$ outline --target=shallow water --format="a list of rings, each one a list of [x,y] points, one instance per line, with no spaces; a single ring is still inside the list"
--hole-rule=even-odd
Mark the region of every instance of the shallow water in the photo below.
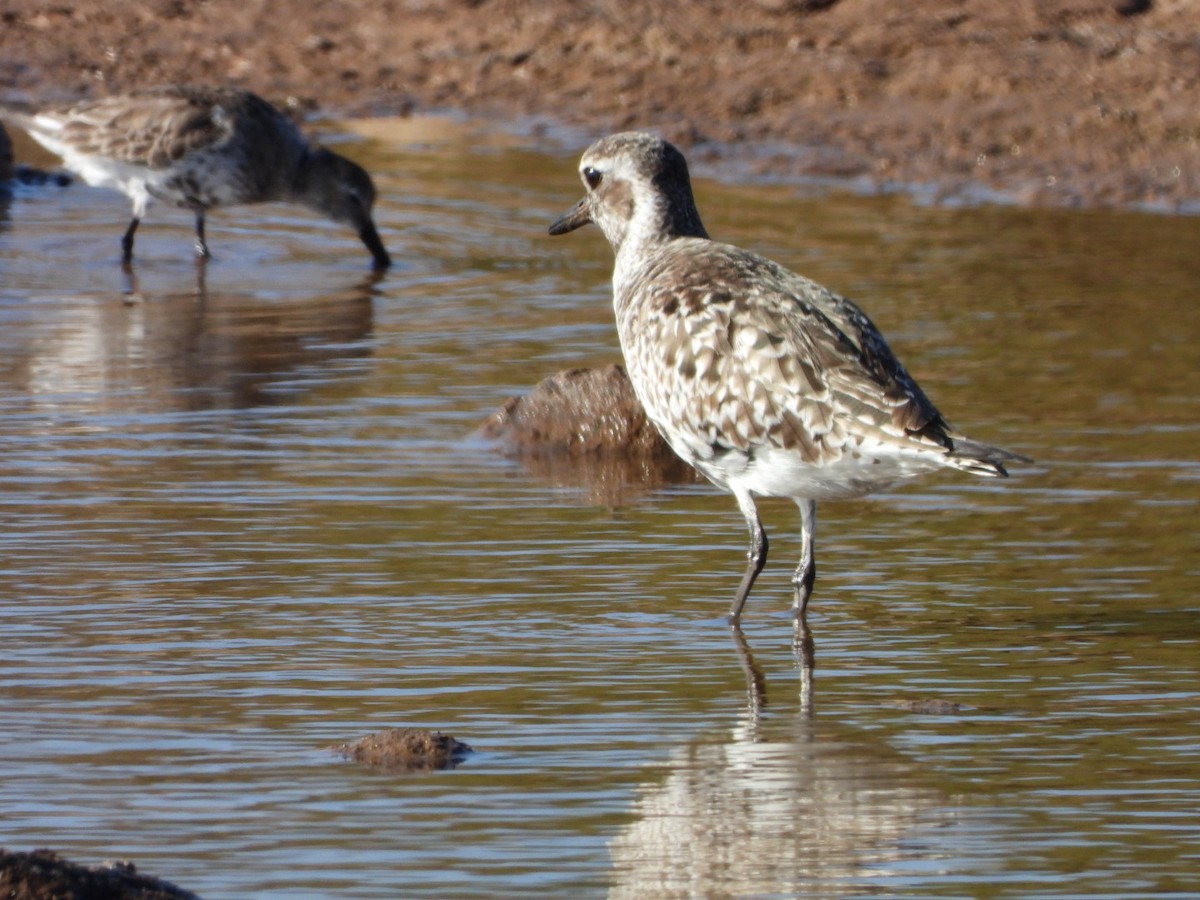
[[[787,606],[799,522],[791,503],[763,504],[774,553],[748,605],[743,648],[721,622],[742,566],[744,527],[731,499],[700,483],[651,490],[530,471],[471,436],[494,407],[562,367],[612,363],[619,355],[607,297],[610,253],[595,229],[551,240],[544,227],[578,197],[574,152],[545,155],[523,142],[437,121],[348,125],[341,146],[377,174],[380,229],[398,265],[375,283],[355,236],[289,207],[246,208],[211,217],[208,238],[216,258],[198,285],[187,215],[164,210],[140,230],[135,286],[114,262],[128,209],[123,197],[83,187],[20,189],[0,223],[0,846],[23,850],[46,846],[82,863],[122,857],[207,897],[604,896],[1184,897],[1200,893],[1200,540],[1199,220],[1128,213],[928,208],[899,197],[804,196],[789,188],[696,182],[710,232],[762,251],[860,300],[940,408],[969,435],[1037,458],[1003,483],[947,474],[861,502],[820,508],[817,591],[809,610],[816,666],[809,680],[797,664]],[[336,760],[325,747],[395,725],[444,729],[478,751],[453,771],[395,775]]]

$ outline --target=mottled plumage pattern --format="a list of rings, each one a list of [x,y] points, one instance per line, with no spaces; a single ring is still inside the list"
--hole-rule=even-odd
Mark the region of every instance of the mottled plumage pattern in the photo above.
[[[270,144],[277,157],[294,159],[300,156],[306,143],[289,120],[268,103],[248,92],[226,88],[204,88],[188,89],[173,86],[83,102],[61,112],[42,115],[60,123],[59,139],[76,153],[156,168],[165,168],[199,149],[216,150],[235,136],[234,122],[241,120],[242,139],[248,144]]]
[[[970,441],[954,432],[902,366],[870,319],[849,300],[760,256],[709,240],[694,204],[685,160],[674,147],[647,134],[619,134],[600,141],[585,153],[580,167],[588,195],[550,229],[555,235],[595,221],[615,249],[614,300],[618,330],[631,380],[648,414],[679,455],[737,498],[751,531],[750,564],[730,614],[735,620],[766,557],[767,543],[752,496],[792,497],[801,506],[805,555],[795,577],[797,610],[803,613],[816,571],[811,546],[816,499],[859,496],[944,465],[983,475],[1006,475],[1003,462],[1021,457]]]
[[[737,248],[697,239],[679,239],[662,248],[621,285],[616,301],[619,329],[635,383],[644,385],[644,402],[666,433],[676,436],[684,456],[696,465],[728,451],[748,453],[764,445],[795,452],[804,463],[820,467],[854,452],[868,439],[898,441],[916,451],[926,449],[926,440],[913,433],[939,416],[870,327],[850,330],[852,309],[838,309],[842,301],[817,285]]]
[[[123,242],[126,262],[132,258],[133,234],[153,199],[193,211],[196,217],[198,254],[205,257],[204,214],[215,207],[274,201],[296,202],[355,229],[381,269],[391,263],[370,217],[376,194],[369,175],[354,163],[327,150],[311,146],[287,116],[256,95],[240,89],[168,86],[83,102],[69,108],[11,117],[88,183],[122,190],[132,200],[133,218]]]

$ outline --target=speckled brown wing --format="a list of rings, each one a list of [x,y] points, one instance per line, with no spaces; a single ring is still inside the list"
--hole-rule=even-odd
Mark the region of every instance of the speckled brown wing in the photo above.
[[[804,462],[820,465],[839,459],[859,438],[945,446],[920,432],[944,425],[938,413],[900,365],[868,318],[850,302],[763,258],[727,245],[689,239],[673,241],[646,262],[628,284],[617,304],[627,358],[651,416],[668,433],[684,440],[699,460],[728,449],[746,452],[764,445],[796,452]]]
[[[243,104],[250,95],[240,91],[193,89],[171,87],[144,91],[79,104],[60,114],[65,123],[60,137],[78,152],[154,168],[163,168],[200,148],[216,146],[231,137],[238,104]]]
[[[808,284],[813,291],[814,303],[838,331],[855,346],[859,355],[859,361],[884,391],[884,396],[892,411],[892,427],[900,433],[911,434],[923,433],[944,444],[934,433],[948,431],[949,427],[938,411],[892,352],[883,336],[866,314],[851,301],[799,276],[791,276]]]

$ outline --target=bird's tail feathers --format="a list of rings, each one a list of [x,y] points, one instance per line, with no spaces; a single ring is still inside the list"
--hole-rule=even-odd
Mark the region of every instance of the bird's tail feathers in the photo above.
[[[955,467],[971,473],[987,477],[1006,477],[1008,473],[1004,463],[1014,462],[1033,463],[1032,459],[1000,448],[980,443],[958,435],[949,435],[950,445],[947,452],[947,459]]]

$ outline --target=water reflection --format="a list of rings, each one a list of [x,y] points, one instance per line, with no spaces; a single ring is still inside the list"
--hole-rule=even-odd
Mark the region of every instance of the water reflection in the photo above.
[[[941,404],[965,408],[991,439],[1047,461],[1045,475],[994,488],[949,478],[829,510],[829,590],[813,614],[819,657],[782,634],[791,570],[767,571],[775,597],[750,611],[752,650],[718,625],[739,518],[711,488],[671,487],[615,513],[566,502],[580,469],[536,477],[463,438],[497,405],[564,367],[607,365],[618,353],[607,286],[612,255],[590,242],[548,253],[542,225],[577,188],[570,160],[468,140],[412,145],[405,136],[354,149],[381,176],[381,217],[399,264],[381,284],[364,283],[348,235],[284,208],[256,207],[220,223],[224,247],[201,284],[178,249],[191,223],[170,221],[150,234],[127,295],[108,227],[125,205],[111,192],[17,187],[0,245],[0,556],[0,845],[55,848],[82,861],[125,856],[208,897],[583,896],[677,895],[1102,896],[1197,895],[1193,820],[1200,805],[1195,517],[1200,481],[1200,337],[1194,312],[1200,219],[916,208],[898,198],[799,198],[785,190],[698,182],[716,230],[864,299]],[[446,729],[479,749],[468,765],[429,777],[393,779],[332,762],[320,746],[406,722]],[[597,497],[618,504],[627,483],[596,464]],[[795,541],[793,505],[765,504],[784,542]]]
[[[746,679],[747,693],[747,733],[752,737],[756,735],[762,715],[768,704],[765,676],[756,661],[740,625],[735,623],[730,628],[738,658]],[[798,616],[793,619],[792,650],[799,679],[799,710],[802,717],[811,719],[813,712],[813,671],[815,667],[815,642],[805,616]]]
[[[377,276],[372,273],[339,290],[283,304],[273,303],[258,295],[206,288],[203,267],[197,265],[194,289],[150,293],[140,288],[135,270],[128,272],[128,289],[122,294],[81,295],[54,320],[45,322],[33,339],[11,348],[6,355],[4,381],[24,391],[31,412],[42,413],[86,410],[93,413],[128,413],[133,408],[155,412],[245,408],[284,402],[290,393],[279,388],[280,377],[333,360],[370,355]]]
[[[917,829],[954,812],[932,813],[946,802],[936,790],[924,788],[909,764],[874,737],[813,716],[812,676],[814,664],[813,637],[802,618],[794,624],[793,647],[799,679],[799,706],[769,722],[766,681],[740,628],[732,628],[734,644],[746,676],[747,706],[726,735],[702,735],[673,753],[665,778],[640,785],[635,803],[636,819],[610,843],[614,882],[608,896],[615,898],[729,894],[831,897],[861,894],[868,883],[932,850],[924,842],[905,840]]]
[[[690,483],[700,480],[694,471],[680,460],[661,457],[631,457],[602,453],[574,457],[551,453],[547,454],[524,454],[515,456],[524,471],[536,478],[556,487],[563,488],[579,503],[614,508],[630,504],[668,485]]]

